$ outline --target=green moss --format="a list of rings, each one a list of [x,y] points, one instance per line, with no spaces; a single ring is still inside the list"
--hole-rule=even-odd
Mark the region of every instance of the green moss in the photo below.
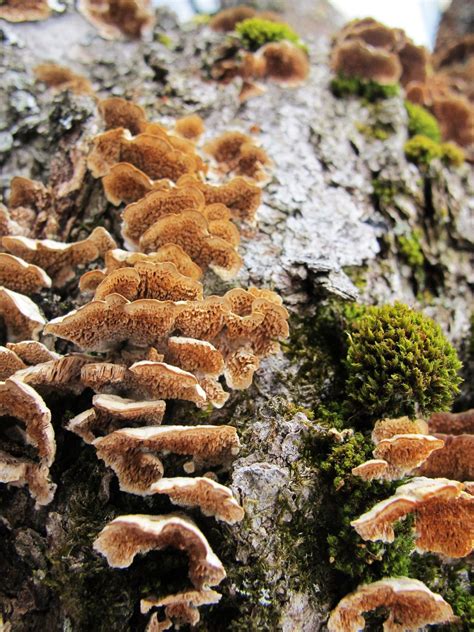
[[[287,24],[259,18],[248,18],[237,24],[235,29],[241,40],[245,48],[253,51],[270,42],[289,41],[300,47],[305,48],[305,46],[296,32]]]
[[[438,143],[441,141],[441,135],[438,123],[435,117],[422,106],[406,101],[405,105],[408,116],[408,130],[411,136],[422,135]]]
[[[371,125],[364,124],[360,123],[356,123],[356,127],[359,132],[369,139],[382,140],[387,140],[393,132],[393,129],[389,126],[378,123]]]
[[[384,206],[390,206],[393,202],[396,195],[401,192],[401,184],[388,180],[376,178],[372,180],[373,194],[377,201],[379,205]]]
[[[420,237],[421,235],[419,230],[415,230],[411,233],[406,235],[400,235],[398,238],[400,253],[412,268],[418,268],[423,266],[425,260],[421,246]]]
[[[437,158],[441,158],[442,154],[439,143],[436,142],[425,136],[418,134],[409,139],[404,146],[404,151],[407,159],[419,165],[429,165],[431,161]]]
[[[372,417],[429,414],[436,411],[447,410],[458,392],[461,379],[458,374],[461,364],[454,349],[442,332],[439,326],[429,318],[401,303],[367,308],[363,316],[355,320],[349,331],[349,345],[346,362],[348,377],[346,385],[347,396],[356,415],[364,414]]]
[[[448,166],[459,167],[464,163],[465,159],[465,155],[464,151],[460,147],[455,144],[450,142],[440,144],[441,154],[441,158],[442,162]]]
[[[340,75],[332,79],[330,86],[334,95],[339,98],[346,98],[352,96],[356,96],[364,99],[371,103],[381,99],[387,99],[396,96],[399,92],[399,86],[396,84],[383,85],[371,80],[368,80],[356,77],[345,77]]]

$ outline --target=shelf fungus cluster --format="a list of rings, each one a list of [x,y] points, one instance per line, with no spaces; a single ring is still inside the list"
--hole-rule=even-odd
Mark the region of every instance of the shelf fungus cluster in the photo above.
[[[310,69],[308,53],[306,47],[295,32],[278,14],[268,11],[257,11],[249,7],[239,6],[234,8],[224,10],[214,15],[209,24],[212,30],[227,34],[226,38],[218,48],[214,61],[210,69],[210,74],[213,79],[226,84],[238,77],[241,79],[240,102],[259,95],[266,91],[261,81],[268,80],[286,87],[297,87],[305,81]]]
[[[208,268],[224,279],[234,278],[242,262],[238,251],[240,222],[254,223],[262,191],[248,177],[257,175],[255,164],[267,161],[246,138],[244,142],[255,154],[251,159],[243,146],[237,148],[241,175],[222,185],[211,185],[202,180],[207,168],[193,145],[204,130],[199,116],[180,118],[173,134],[157,124],[148,122],[141,107],[115,97],[98,103],[107,130],[94,139],[87,163],[94,176],[103,178],[104,193],[114,205],[124,204],[120,236],[128,250],[122,249],[105,229],[97,226],[86,239],[71,244],[23,235],[13,220],[5,223],[0,259],[0,311],[7,340],[0,353],[0,417],[2,422],[0,480],[7,484],[27,486],[38,506],[52,503],[55,487],[48,474],[55,455],[55,435],[46,401],[50,395],[87,398],[92,393],[90,407],[65,422],[66,429],[79,436],[116,475],[121,492],[143,496],[166,496],[173,505],[231,524],[241,521],[245,513],[230,489],[217,481],[217,474],[228,468],[240,448],[236,429],[227,425],[187,425],[165,417],[167,401],[183,400],[199,407],[223,407],[233,389],[248,389],[263,358],[278,351],[280,341],[288,336],[288,313],[276,292],[252,287],[231,289],[221,296],[205,296],[204,274]],[[142,612],[151,612],[149,630],[198,623],[200,606],[217,602],[221,596],[211,588],[224,580],[225,570],[196,523],[181,513],[166,515],[121,515],[105,526],[93,545],[114,567],[127,568],[137,555],[171,546],[188,553],[190,587],[179,593],[142,599]],[[82,294],[77,309],[47,321],[36,303],[50,290],[75,294],[75,283]],[[18,180],[12,197],[19,205],[49,198],[49,190],[30,181],[18,189]],[[61,339],[62,355],[52,349],[55,339]],[[164,609],[165,620],[159,620],[156,609]],[[78,270],[87,265],[89,269],[78,279]]]
[[[155,19],[151,9],[150,0],[78,0],[78,10],[98,31],[103,38],[112,40],[124,37],[131,38],[140,38],[153,28]]]

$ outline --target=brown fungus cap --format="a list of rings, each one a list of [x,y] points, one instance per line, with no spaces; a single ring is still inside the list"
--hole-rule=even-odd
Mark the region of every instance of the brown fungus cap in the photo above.
[[[422,82],[426,80],[427,76],[430,55],[426,48],[422,46],[416,46],[412,41],[407,41],[404,45],[398,52],[398,57],[402,67],[402,74],[399,82],[404,86],[406,86],[413,81]]]
[[[436,437],[444,442],[444,447],[430,455],[420,466],[417,470],[417,475],[431,477],[445,477],[456,481],[474,480],[474,434],[449,435],[443,434],[437,434]]]
[[[168,348],[166,356],[169,361],[183,369],[199,375],[217,377],[224,371],[224,360],[221,353],[209,342],[192,338],[178,337],[170,337],[168,340]]]
[[[0,383],[0,416],[8,416],[13,417],[24,423],[26,430],[26,441],[37,449],[39,458],[48,468],[53,462],[56,450],[54,431],[51,421],[51,413],[41,396],[32,388],[14,376]]]
[[[0,346],[0,380],[4,380],[10,377],[17,371],[22,369],[26,366],[22,360],[13,351],[6,347]]]
[[[431,592],[425,584],[418,580],[405,577],[386,578],[370,584],[361,585],[352,593],[343,598],[332,612],[327,625],[329,632],[358,632],[365,629],[366,623],[362,613],[368,612],[381,608],[388,610],[388,616],[383,625],[384,632],[399,632],[419,629],[431,624],[444,623],[455,620],[451,606],[438,594]]]
[[[121,489],[130,493],[148,495],[153,484],[163,477],[163,463],[156,453],[169,452],[182,455],[192,455],[199,463],[214,464],[221,463],[238,452],[239,442],[235,429],[229,426],[207,426],[179,426],[145,427],[133,429],[127,428],[115,431],[93,442],[98,455],[117,475]]]
[[[433,98],[432,110],[439,124],[443,140],[456,142],[463,147],[470,147],[474,142],[474,106],[464,97],[453,93],[449,96],[442,96]]]
[[[415,515],[415,531],[417,535],[416,546],[419,551],[428,551],[456,558],[464,557],[471,552],[474,538],[474,498],[464,492],[462,483],[442,478],[434,479],[419,477],[399,487],[393,496],[376,504],[373,508],[350,523],[364,540],[392,542],[394,538],[393,523],[411,513]]]
[[[130,379],[131,383],[140,392],[144,391],[149,397],[164,399],[180,399],[193,402],[198,406],[203,406],[207,400],[206,394],[200,385],[197,379],[194,375],[175,366],[167,364],[163,362],[141,361],[132,365],[129,370],[132,375]]]
[[[170,620],[172,620],[176,628],[185,625],[195,626],[200,621],[199,606],[214,604],[218,603],[221,598],[220,594],[210,589],[204,589],[200,590],[190,590],[167,596],[159,599],[153,598],[142,599],[140,603],[140,608],[142,613],[146,613],[153,608],[165,608],[166,619],[160,622],[157,618],[157,614],[152,615],[149,625],[153,622],[154,616],[157,626],[164,625],[161,629],[169,629],[172,624]],[[160,629],[149,627],[147,632]]]
[[[232,389],[243,390],[249,388],[252,383],[254,374],[259,367],[260,362],[258,357],[249,349],[244,348],[235,351],[226,357],[225,368],[224,374],[228,387]]]
[[[168,262],[173,263],[181,274],[195,280],[199,280],[202,276],[202,271],[183,250],[182,248],[174,244],[166,244],[156,251],[148,254],[138,252],[134,253],[118,249],[109,250],[105,257],[107,272],[123,267],[132,266],[139,262],[163,263]]]
[[[19,340],[30,339],[36,339],[46,323],[37,306],[32,300],[22,294],[15,292],[4,287],[0,287],[0,316],[3,320],[7,331],[7,337],[9,341],[15,342]]]
[[[221,185],[213,185],[198,181],[194,176],[184,176],[177,181],[177,185],[189,184],[193,184],[199,188],[204,195],[206,204],[222,203],[230,209],[234,218],[248,222],[252,224],[255,223],[255,214],[261,202],[262,192],[260,188],[254,184],[239,176]]]
[[[242,264],[242,260],[232,244],[219,237],[212,236],[209,231],[209,224],[203,215],[197,211],[184,211],[178,215],[174,214],[163,217],[154,223],[140,238],[140,249],[146,252],[156,251],[163,245],[171,243],[179,246],[202,268],[210,267],[216,274],[225,280],[231,279],[236,275]]]
[[[189,558],[189,576],[194,586],[200,588],[219,584],[226,576],[225,571],[220,561],[212,550],[205,537],[195,524],[189,519],[183,516],[170,514],[165,516],[131,515],[120,516],[106,525],[94,542],[94,549],[105,556],[110,566],[117,568],[125,568],[130,566],[136,554],[144,554],[152,550],[160,550],[170,546],[186,552]]]
[[[51,8],[48,0],[6,0],[0,7],[0,18],[12,22],[17,22],[40,21],[47,19],[51,13]]]
[[[242,520],[244,516],[244,511],[234,497],[230,489],[206,477],[176,477],[172,478],[163,478],[150,487],[149,494],[167,494],[173,504],[183,507],[198,507],[204,515],[214,517],[229,524],[233,524]]]
[[[81,379],[81,371],[84,366],[94,361],[93,357],[80,354],[72,354],[42,363],[27,367],[16,374],[19,379],[26,384],[28,384],[41,391],[65,391],[80,394],[84,389]]]
[[[457,434],[463,434],[467,433],[474,434],[474,408],[466,411],[458,413],[442,412],[433,414],[428,421],[430,433]]]
[[[109,202],[116,206],[122,203],[130,204],[146,196],[147,193],[156,188],[156,183],[138,168],[126,162],[118,162],[112,166],[106,175],[102,179],[105,196]]]
[[[279,84],[289,87],[296,87],[302,83],[307,79],[310,69],[309,59],[306,53],[299,47],[289,42],[284,41],[282,42],[272,42],[261,47],[255,55],[257,72],[256,77],[260,77],[269,79]]]
[[[402,74],[402,67],[397,55],[384,49],[373,47],[359,40],[351,40],[342,43],[333,50],[331,64],[333,71],[339,74],[350,77],[359,77],[363,79],[376,81],[381,84],[391,84],[398,83]]]
[[[124,36],[131,38],[140,38],[153,27],[155,20],[150,8],[150,0],[79,0],[78,7],[79,12],[95,27],[104,39],[118,39]]]
[[[24,237],[15,237],[9,236],[1,238],[3,247],[14,255],[22,258],[29,263],[35,264],[47,272],[52,279],[54,284],[60,287],[75,276],[77,266],[84,265],[104,255],[106,251],[116,247],[115,242],[109,233],[102,227],[96,227],[86,239],[68,244],[51,240],[36,240]]]
[[[201,301],[189,302],[183,305],[175,320],[175,328],[184,337],[211,341],[216,338],[223,329],[225,324],[225,318],[230,309],[229,301],[225,297],[211,296]]]
[[[5,253],[0,253],[0,284],[9,289],[24,294],[31,294],[39,292],[42,288],[50,288],[53,282],[43,269],[33,264],[29,264],[21,258]]]
[[[81,437],[87,443],[92,444],[95,439],[126,426],[159,425],[163,418],[166,406],[163,400],[138,401],[123,398],[113,395],[102,394],[93,396],[93,408],[87,410],[70,420],[67,425],[67,429]]]
[[[140,200],[127,206],[123,213],[122,233],[126,241],[135,246],[139,243],[140,238],[155,222],[163,217],[174,214],[178,214],[186,210],[200,210],[204,208],[205,204],[204,196],[196,186],[181,186],[171,190],[159,191],[152,191]]]
[[[419,419],[413,420],[405,416],[406,417],[394,418],[395,419],[387,418],[379,420],[375,423],[372,435],[372,441],[376,444],[385,439],[389,439],[396,435],[411,434],[428,434],[428,424],[423,420]]]
[[[15,343],[7,343],[7,348],[14,352],[26,365],[34,365],[58,359],[62,356],[48,349],[44,344],[34,340],[25,340]]]
[[[37,79],[58,92],[68,90],[76,94],[94,95],[94,91],[91,83],[87,78],[72,71],[70,68],[53,63],[44,63],[34,67],[34,73]]]
[[[144,172],[148,177],[154,180],[165,178],[175,181],[184,174],[194,173],[199,170],[201,164],[195,155],[175,148],[171,137],[159,136],[146,133],[142,133],[134,137],[125,128],[116,128],[100,134],[94,138],[92,149],[88,157],[87,164],[94,177],[104,177],[115,163],[127,162]]]
[[[175,129],[176,133],[185,138],[192,141],[197,141],[204,132],[205,128],[203,120],[198,114],[191,114],[178,119],[175,124]]]
[[[129,130],[132,135],[137,135],[143,131],[147,122],[146,114],[142,107],[128,100],[118,97],[110,97],[99,101],[99,111],[104,121],[106,130],[117,128],[124,128]]]
[[[214,15],[209,23],[209,25],[214,31],[225,32],[233,31],[236,25],[246,19],[254,17],[257,15],[256,9],[243,5],[238,5],[238,6],[226,9],[223,10]]]
[[[45,332],[73,342],[85,351],[106,351],[121,346],[124,341],[140,346],[154,346],[173,329],[176,317],[186,304],[182,305],[168,301],[160,301],[152,299],[144,299],[132,302],[117,294],[107,295],[106,300],[95,300],[68,314],[50,321],[45,328]]]
[[[117,293],[132,301],[138,299],[152,299],[177,301],[202,299],[203,291],[202,284],[179,273],[173,263],[138,262],[133,267],[126,267],[120,268],[108,274],[98,286],[95,293],[95,299],[104,299],[107,295]]]
[[[52,483],[49,477],[49,468],[43,464],[39,464],[27,459],[15,457],[3,451],[0,451],[0,482],[19,487],[26,485],[29,489],[31,496],[35,499],[37,507],[49,504],[53,499],[56,488],[56,485]]]

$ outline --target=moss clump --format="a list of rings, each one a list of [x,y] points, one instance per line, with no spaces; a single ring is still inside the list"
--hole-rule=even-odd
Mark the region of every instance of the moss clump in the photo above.
[[[441,132],[436,118],[422,106],[406,101],[405,105],[408,116],[408,130],[411,136],[422,135],[432,140],[438,144],[441,140]]]
[[[441,154],[441,158],[442,162],[448,166],[459,167],[464,163],[465,159],[465,155],[464,151],[460,147],[453,143],[447,142],[440,145]]]
[[[393,127],[379,123],[376,123],[372,125],[368,125],[360,123],[356,123],[356,129],[368,139],[383,140],[387,140],[393,132]]]
[[[437,158],[441,158],[442,154],[440,144],[423,135],[419,134],[414,136],[405,143],[404,150],[407,159],[419,165],[429,165],[431,161]]]
[[[376,202],[380,206],[390,206],[393,202],[396,195],[403,192],[403,184],[389,180],[375,178],[372,180],[373,194]]]
[[[421,246],[420,237],[420,232],[415,229],[412,233],[405,235],[400,235],[398,238],[400,253],[412,268],[419,268],[423,266],[425,260]]]
[[[381,99],[387,99],[396,96],[399,92],[399,88],[398,84],[393,84],[383,85],[371,80],[368,80],[357,77],[347,77],[340,75],[333,78],[330,85],[332,93],[339,98],[346,98],[352,96],[356,96],[364,99],[369,102],[374,102]]]
[[[441,143],[436,142],[424,135],[419,134],[414,136],[405,143],[404,150],[407,159],[420,166],[427,166],[435,159],[439,159],[447,166],[458,167],[463,164],[465,157],[463,150],[453,143]]]
[[[355,320],[349,332],[349,347],[346,362],[348,377],[346,385],[347,396],[354,410],[373,417],[425,414],[449,409],[454,397],[459,391],[460,378],[458,373],[462,365],[458,358],[455,350],[443,334],[439,326],[429,318],[401,303],[379,307],[369,307],[361,318]]]
[[[236,31],[240,38],[244,47],[250,50],[256,50],[265,44],[272,42],[288,41],[305,49],[305,47],[297,33],[287,24],[272,21],[260,18],[250,18],[244,20],[236,25]]]

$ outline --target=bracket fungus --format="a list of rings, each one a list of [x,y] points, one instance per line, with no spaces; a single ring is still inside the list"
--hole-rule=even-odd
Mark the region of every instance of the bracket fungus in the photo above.
[[[39,21],[45,20],[50,16],[52,6],[49,0],[7,0],[0,5],[0,18],[14,23],[18,22]]]
[[[161,424],[165,412],[166,404],[163,400],[133,400],[110,394],[95,394],[92,401],[94,407],[85,411],[71,419],[67,424],[67,428],[82,438],[85,442],[90,444],[100,436],[125,427],[146,425],[151,426]]]
[[[7,348],[14,352],[26,365],[34,365],[58,359],[62,356],[48,349],[44,344],[34,340],[24,340],[16,343],[7,343]]]
[[[221,595],[215,591],[210,589],[203,589],[199,590],[189,590],[159,598],[149,597],[140,601],[140,610],[144,614],[155,608],[164,608],[166,619],[162,621],[158,621],[156,612],[153,614],[147,628],[147,632],[169,629],[173,624],[177,627],[184,625],[194,626],[200,621],[199,606],[215,604],[220,601]]]
[[[376,504],[373,508],[351,523],[363,540],[393,542],[395,536],[393,528],[393,523],[413,512],[415,517],[416,547],[421,552],[428,551],[455,558],[464,557],[471,553],[474,541],[474,498],[463,491],[464,487],[462,483],[442,478],[432,479],[418,476],[406,484],[399,487],[393,496]]]
[[[152,550],[160,550],[170,546],[187,552],[189,559],[189,576],[194,586],[199,589],[205,587],[217,585],[225,578],[226,574],[221,562],[214,553],[205,537],[192,520],[177,514],[170,514],[165,516],[139,515],[131,515],[119,516],[106,525],[94,542],[94,549],[105,556],[110,566],[117,568],[125,568],[131,565],[135,556],[139,554],[144,554]]]
[[[62,91],[69,90],[76,94],[94,95],[94,91],[91,83],[87,78],[74,72],[68,67],[59,65],[55,63],[42,63],[34,68],[34,73],[37,79],[46,84],[47,88],[52,88],[56,91]]]
[[[49,468],[53,463],[56,451],[56,447],[54,431],[51,421],[51,413],[41,396],[34,390],[15,376],[0,382],[0,417],[14,418],[24,429],[24,433],[20,427],[19,435],[27,445],[31,445],[35,448],[38,456],[39,462],[3,453],[0,468],[4,478],[3,482],[21,485],[26,484],[38,504],[48,504],[52,499],[55,487],[49,480]]]
[[[6,328],[8,340],[12,342],[20,341],[26,339],[37,339],[46,322],[35,303],[28,297],[8,289],[4,287],[0,287],[0,317],[2,318]]]
[[[54,284],[60,287],[75,276],[77,266],[83,265],[103,256],[105,252],[116,247],[116,243],[108,232],[102,227],[96,227],[86,239],[68,244],[51,240],[38,240],[17,236],[6,236],[1,239],[2,246],[12,254],[40,267],[52,278]]]
[[[257,146],[250,137],[240,132],[235,131],[233,132],[226,132],[208,142],[204,147],[205,151],[215,159],[219,166],[219,169],[226,173],[233,172],[237,175],[248,177],[257,181],[265,180],[267,176],[264,167],[270,165],[270,161],[266,153],[262,148]]]
[[[455,434],[466,434],[464,433],[474,434],[474,408],[466,411],[457,413],[443,412],[433,413],[430,418],[428,423],[430,432],[434,433]]]
[[[222,463],[237,454],[239,449],[239,442],[235,429],[229,426],[163,426],[159,427],[125,428],[96,439],[93,443],[98,455],[117,475],[122,491],[143,495],[151,494],[151,486],[162,478],[164,471],[162,461],[155,453],[169,453],[193,456],[193,460],[199,464],[213,465]]]
[[[190,114],[176,120],[175,127],[176,133],[186,139],[196,142],[205,131],[204,121],[198,114]]]
[[[450,605],[438,594],[434,593],[421,581],[405,577],[385,578],[373,583],[360,585],[355,591],[343,598],[332,612],[327,624],[329,632],[357,632],[366,628],[366,623],[362,613],[370,612],[379,608],[384,608],[389,614],[383,625],[384,632],[398,632],[419,629],[431,624],[447,623],[455,620],[454,614]]]
[[[419,467],[416,472],[417,476],[434,477],[444,477],[455,480],[462,481],[470,481],[474,480],[474,434],[465,434],[455,435],[437,434],[435,437],[444,442],[444,447],[430,455]]]
[[[29,264],[21,258],[5,253],[0,253],[0,284],[9,289],[24,294],[30,294],[38,292],[42,289],[51,287],[52,283],[50,278],[43,269],[33,264]]]
[[[79,12],[96,28],[101,36],[106,39],[118,39],[124,36],[131,38],[140,38],[153,27],[155,19],[150,9],[150,0],[79,0],[78,7]]]
[[[4,380],[8,378],[13,375],[16,371],[20,370],[26,367],[23,361],[13,351],[6,347],[0,346],[0,380]]]

